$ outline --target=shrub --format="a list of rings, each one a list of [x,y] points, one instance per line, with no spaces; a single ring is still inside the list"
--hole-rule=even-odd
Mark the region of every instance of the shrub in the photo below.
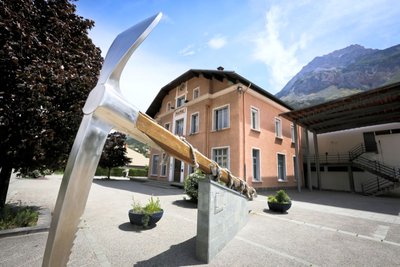
[[[129,174],[128,174],[129,176],[140,177],[147,177],[148,173],[148,167],[146,166],[147,167],[143,169],[133,168],[129,169]]]
[[[189,196],[192,201],[197,202],[198,198],[198,181],[205,178],[205,174],[201,171],[200,170],[196,170],[195,172],[187,176],[184,181],[184,192]]]
[[[10,229],[15,228],[22,227],[35,226],[37,222],[38,218],[38,213],[35,209],[28,207],[19,207],[21,206],[13,207],[12,205],[6,204],[4,208],[0,212],[0,230]]]
[[[275,195],[272,195],[268,196],[268,202],[275,203],[279,203],[286,204],[291,203],[290,197],[287,194],[284,190],[278,190]]]

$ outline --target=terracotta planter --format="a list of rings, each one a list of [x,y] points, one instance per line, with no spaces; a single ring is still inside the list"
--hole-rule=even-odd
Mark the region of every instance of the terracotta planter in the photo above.
[[[130,223],[135,225],[144,226],[145,218],[145,214],[139,213],[134,213],[133,210],[129,210],[129,214],[128,212]],[[149,215],[149,220],[147,226],[152,226],[154,225],[162,218],[163,214],[163,210],[160,211]]]
[[[291,202],[287,203],[280,203],[272,202],[268,202],[268,206],[271,211],[274,211],[283,213],[290,209],[291,205]]]

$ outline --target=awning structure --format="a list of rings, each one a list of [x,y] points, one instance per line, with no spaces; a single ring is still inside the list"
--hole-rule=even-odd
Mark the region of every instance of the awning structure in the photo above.
[[[281,116],[314,133],[318,134],[338,131],[362,127],[396,122],[400,122],[400,82],[399,82],[349,96],[321,104],[281,114]]]

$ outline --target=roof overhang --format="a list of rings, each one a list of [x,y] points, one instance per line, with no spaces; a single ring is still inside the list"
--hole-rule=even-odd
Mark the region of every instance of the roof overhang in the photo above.
[[[356,128],[389,123],[400,122],[400,82],[399,82],[342,98],[317,105],[285,113],[281,114],[281,116],[317,134],[332,132]]]
[[[253,90],[270,99],[291,111],[293,108],[284,102],[255,84],[233,71],[213,70],[190,69],[186,72],[180,76],[163,87],[161,89],[145,113],[154,119],[161,106],[163,100],[165,96],[169,94],[169,92],[182,83],[192,78],[197,77],[201,75],[205,78],[210,79],[215,79],[222,82],[225,78],[233,84],[240,83],[247,85]]]

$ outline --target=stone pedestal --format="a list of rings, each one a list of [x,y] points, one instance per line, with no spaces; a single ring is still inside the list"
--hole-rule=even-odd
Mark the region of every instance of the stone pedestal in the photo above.
[[[197,237],[196,238],[196,255],[199,260],[209,263],[215,255],[217,255],[231,239],[233,239],[238,232],[247,222],[249,210],[246,198],[235,191],[229,189],[213,181],[207,179],[199,182],[198,195]]]

